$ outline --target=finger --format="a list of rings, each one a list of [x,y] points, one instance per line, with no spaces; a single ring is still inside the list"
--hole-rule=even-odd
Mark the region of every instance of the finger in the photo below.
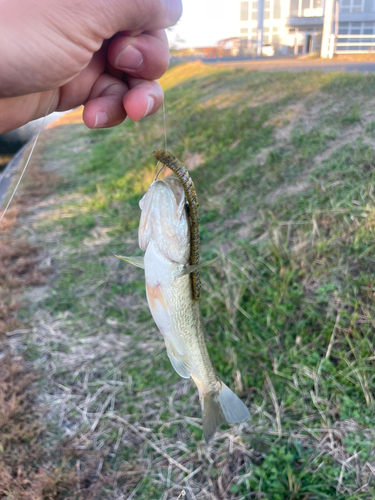
[[[94,86],[98,80],[99,76],[104,73],[106,64],[106,57],[107,49],[105,44],[103,44],[102,48],[94,54],[88,66],[75,78],[61,87],[60,92],[60,99],[58,107],[58,111],[64,111],[84,104],[91,98]]]
[[[154,31],[141,34],[135,37],[127,36],[119,36],[112,41],[108,49],[108,58],[109,62],[115,69],[120,70],[135,77],[148,80],[154,80],[160,78],[168,68],[170,59],[168,41],[164,30]]]
[[[143,118],[156,112],[160,107],[163,101],[164,94],[162,89],[158,82],[154,81],[147,81],[130,77],[128,77],[128,80],[130,91],[125,94],[123,100],[123,105],[127,114],[131,120],[138,121]]]
[[[153,0],[131,1],[125,2],[122,0],[115,0],[107,1],[106,5],[106,9],[103,9],[103,4],[102,0],[91,0],[89,4],[100,5],[102,13],[107,17],[108,23],[102,24],[102,29],[111,26],[112,32],[110,36],[102,37],[109,39],[115,32],[141,29],[142,31],[149,30],[159,30],[168,28],[176,24],[182,15],[182,0]]]
[[[130,88],[125,83],[107,74],[102,74],[97,80],[93,87],[87,102],[84,107],[83,120],[88,128],[108,128],[122,123],[126,117],[126,113],[123,104],[123,99]]]

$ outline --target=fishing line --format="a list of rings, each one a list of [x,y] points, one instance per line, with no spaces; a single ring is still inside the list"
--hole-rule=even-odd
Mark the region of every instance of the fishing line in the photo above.
[[[7,204],[0,218],[0,223],[1,223],[14,197],[21,181],[28,166],[38,140],[42,130],[43,130],[45,121],[51,107],[54,97],[56,93],[56,89],[52,95],[51,99],[38,132],[34,141],[29,155],[17,183]]]
[[[164,135],[165,151],[169,150],[168,149],[167,144],[167,134],[166,119],[165,100],[164,98],[163,100],[162,107],[163,113],[164,131]],[[159,164],[162,162],[158,161],[155,168],[154,175],[154,181],[156,181],[158,177],[165,167],[164,163],[158,171]]]
[[[165,150],[166,151],[168,150],[167,143],[167,135],[166,118],[165,103],[165,99],[163,99],[163,110],[164,126]]]

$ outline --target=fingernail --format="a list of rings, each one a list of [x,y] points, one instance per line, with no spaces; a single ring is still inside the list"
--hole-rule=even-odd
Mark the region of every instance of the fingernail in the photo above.
[[[154,98],[150,96],[148,98],[148,102],[147,109],[144,115],[144,117],[148,115],[152,110],[155,104]]]
[[[137,69],[141,65],[143,61],[143,57],[141,53],[136,48],[129,44],[117,57],[115,61],[115,67],[124,71],[129,69],[132,70]]]
[[[94,128],[98,128],[104,126],[108,121],[108,117],[107,113],[103,112],[97,112],[95,118]]]

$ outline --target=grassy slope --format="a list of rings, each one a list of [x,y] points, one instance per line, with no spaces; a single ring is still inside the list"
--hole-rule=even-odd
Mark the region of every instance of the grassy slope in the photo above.
[[[138,201],[151,181],[155,166],[150,153],[164,144],[163,114],[136,124],[129,122],[116,129],[90,132],[77,125],[53,133],[53,139],[45,144],[44,161],[47,169],[58,168],[61,179],[56,195],[28,216],[33,241],[44,242],[57,272],[50,286],[30,295],[24,317],[33,312],[34,332],[29,342],[29,355],[46,374],[41,390],[51,407],[51,422],[59,422],[57,433],[83,452],[78,465],[83,471],[94,455],[98,461],[97,475],[86,486],[103,481],[98,498],[118,498],[122,494],[141,499],[176,498],[183,486],[192,498],[267,498],[272,499],[373,498],[375,493],[374,437],[374,316],[375,264],[373,258],[375,217],[374,190],[375,77],[370,75],[272,72],[254,72],[193,64],[173,68],[165,78],[168,137],[168,148],[184,162],[196,166],[192,174],[200,200],[202,253],[204,261],[219,252],[220,260],[202,273],[205,288],[200,306],[206,323],[208,348],[219,375],[247,401],[253,415],[250,421],[237,428],[220,432],[209,447],[202,444],[199,401],[194,386],[175,375],[166,356],[164,346],[147,310],[142,272],[116,260],[114,253],[137,254]],[[149,441],[196,475],[184,482],[185,474],[151,446]]]

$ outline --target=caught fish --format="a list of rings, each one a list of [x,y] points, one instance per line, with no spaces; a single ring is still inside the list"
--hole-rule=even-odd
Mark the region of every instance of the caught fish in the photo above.
[[[145,252],[144,257],[119,257],[128,262],[144,269],[148,304],[153,318],[165,341],[168,356],[174,369],[183,378],[192,378],[198,389],[202,409],[203,431],[206,443],[212,438],[218,426],[225,423],[239,423],[249,418],[249,411],[242,401],[224,384],[216,374],[209,357],[205,343],[203,326],[199,306],[200,287],[199,272],[199,232],[198,206],[194,186],[187,171],[180,162],[169,153],[158,151],[153,154],[161,162],[171,168],[178,177],[168,177],[163,180],[157,180],[152,183],[140,202],[141,214],[139,229],[139,246]]]

